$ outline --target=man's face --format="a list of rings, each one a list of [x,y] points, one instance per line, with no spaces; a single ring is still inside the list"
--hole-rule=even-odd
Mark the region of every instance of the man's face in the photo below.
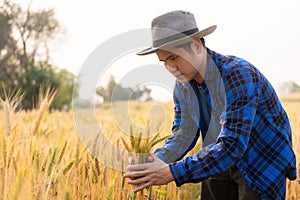
[[[175,76],[177,80],[183,83],[189,82],[190,80],[195,79],[195,80],[199,79],[200,73],[199,74],[199,69],[200,65],[199,56],[197,56],[197,52],[192,48],[191,50],[187,50],[183,48],[175,48],[169,51],[163,50],[158,50],[156,53],[160,61],[164,62],[164,64],[166,68],[171,74]]]

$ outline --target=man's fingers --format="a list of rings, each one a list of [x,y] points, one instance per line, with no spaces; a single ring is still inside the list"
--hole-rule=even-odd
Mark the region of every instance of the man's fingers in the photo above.
[[[136,171],[130,171],[132,172],[125,173],[124,176],[126,178],[131,178],[129,179],[135,178],[142,177],[146,175],[147,174],[143,171],[140,172]]]
[[[137,185],[143,183],[148,182],[149,178],[150,177],[144,176],[146,177],[141,177],[136,179],[130,180],[127,182],[130,184]]]
[[[147,182],[141,186],[138,187],[134,189],[133,188],[133,192],[136,192],[141,191],[141,190],[151,186],[151,183]]]
[[[145,163],[143,164],[129,165],[127,166],[127,170],[130,171],[138,171],[145,170],[150,167],[150,164],[149,163]]]
[[[154,160],[154,159],[150,154],[147,159],[149,163],[150,162],[153,162]]]

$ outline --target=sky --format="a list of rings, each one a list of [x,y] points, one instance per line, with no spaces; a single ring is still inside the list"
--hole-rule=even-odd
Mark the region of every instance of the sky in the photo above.
[[[119,34],[136,29],[150,28],[151,22],[154,17],[173,10],[184,10],[192,12],[195,16],[199,29],[214,25],[218,26],[214,33],[206,37],[206,47],[225,55],[233,55],[244,58],[256,66],[270,81],[275,87],[281,83],[288,81],[294,81],[300,84],[300,22],[300,0],[254,0],[250,1],[234,0],[228,0],[224,1],[218,0],[203,1],[199,0],[146,1],[136,0],[121,1],[111,0],[107,1],[85,0],[33,0],[32,9],[55,7],[57,18],[61,23],[65,33],[59,39],[51,44],[51,63],[60,68],[65,68],[77,75],[89,55],[100,45]],[[111,71],[118,80],[134,67],[148,63],[158,64],[157,58],[153,55],[140,58],[132,54],[113,62]],[[29,0],[12,0],[23,5],[28,4]]]

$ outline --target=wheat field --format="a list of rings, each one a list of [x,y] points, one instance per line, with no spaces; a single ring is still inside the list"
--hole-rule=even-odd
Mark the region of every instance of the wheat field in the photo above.
[[[92,156],[78,135],[72,111],[67,112],[61,111],[48,111],[50,100],[46,101],[35,110],[29,111],[17,110],[14,98],[10,98],[10,102],[2,101],[0,128],[0,199],[25,199],[29,200],[52,199],[105,199],[109,200],[114,199],[168,199],[172,200],[183,199],[199,199],[200,191],[200,184],[187,184],[177,189],[174,182],[162,187],[154,186],[140,194],[132,193],[132,186],[128,185],[123,177],[124,172],[109,167]],[[151,122],[151,108],[159,106],[165,113],[164,123],[159,131],[161,138],[170,133],[172,118],[172,103],[159,104],[149,103],[131,103],[128,109],[133,123],[142,126],[159,126]],[[133,144],[134,138],[124,134],[116,124],[109,105],[103,105],[96,109],[97,119],[102,128],[104,134],[119,148],[128,150],[136,148]],[[284,99],[283,104],[290,118],[293,131],[293,143],[298,159],[300,155],[300,112],[300,101],[296,100],[291,101]],[[300,180],[287,182],[287,199],[300,199]],[[161,145],[159,140],[146,148],[152,150]],[[111,152],[111,160],[121,159]],[[200,144],[190,153],[194,153],[199,149],[201,144]],[[296,166],[300,169],[299,159]],[[142,149],[147,147],[141,145]]]

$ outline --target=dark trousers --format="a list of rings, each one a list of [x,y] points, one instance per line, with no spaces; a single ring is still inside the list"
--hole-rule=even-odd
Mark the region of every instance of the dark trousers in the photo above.
[[[201,200],[258,200],[262,199],[247,185],[247,183],[238,170],[235,166],[228,168],[230,169],[218,175],[209,178],[202,182],[202,185]]]

